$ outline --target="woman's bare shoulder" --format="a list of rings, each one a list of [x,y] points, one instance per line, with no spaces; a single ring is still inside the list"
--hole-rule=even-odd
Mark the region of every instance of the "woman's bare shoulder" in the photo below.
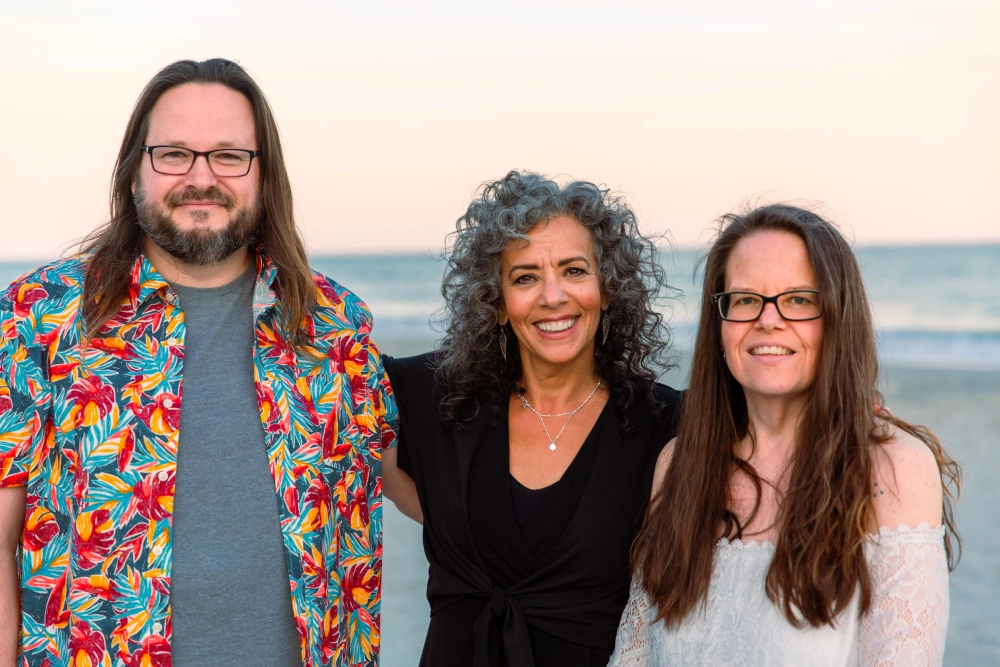
[[[922,440],[896,427],[889,427],[890,438],[877,449],[875,476],[872,488],[875,516],[879,527],[894,529],[902,525],[913,527],[923,523],[933,528],[941,524],[943,492],[941,473],[933,452]]]
[[[663,448],[658,456],[655,466],[651,495],[655,496],[662,484],[671,461],[677,438],[675,437],[670,440]]]

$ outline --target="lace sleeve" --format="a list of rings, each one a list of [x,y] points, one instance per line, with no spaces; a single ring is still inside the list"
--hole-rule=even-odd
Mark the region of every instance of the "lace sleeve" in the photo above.
[[[917,665],[938,666],[942,664],[949,611],[948,571],[943,542],[943,527],[930,528],[922,524],[914,529],[902,526],[894,530],[883,528],[868,550],[873,586],[872,605],[861,621],[860,648],[862,666],[889,667],[895,665]]]
[[[639,576],[635,575],[632,580],[629,601],[623,613],[617,633],[615,649],[610,661],[608,667],[647,667],[650,659],[650,622],[653,616],[650,601],[642,588]]]

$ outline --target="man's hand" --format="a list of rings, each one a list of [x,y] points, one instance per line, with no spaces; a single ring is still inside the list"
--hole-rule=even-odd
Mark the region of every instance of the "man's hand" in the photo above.
[[[0,488],[0,667],[16,667],[21,622],[20,613],[20,587],[18,570],[16,560],[16,551],[21,539],[26,505],[26,489],[23,485],[18,487]]]

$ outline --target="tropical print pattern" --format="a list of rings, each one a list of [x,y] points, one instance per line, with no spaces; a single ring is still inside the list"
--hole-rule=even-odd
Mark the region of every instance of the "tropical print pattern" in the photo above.
[[[183,398],[184,318],[179,299],[144,256],[135,263],[128,300],[97,336],[84,342],[80,304],[87,257],[79,256],[51,264],[15,281],[0,297],[0,486],[26,485],[27,509],[21,549],[22,625],[20,665],[44,667],[170,667],[170,595],[172,513],[180,412]],[[310,343],[294,347],[281,332],[275,289],[276,267],[259,251],[254,301],[256,389],[280,511],[295,617],[306,666],[377,666],[379,647],[381,556],[381,448],[394,445],[395,404],[375,346],[370,343],[371,316],[364,302],[322,275],[314,274],[318,307],[309,322]]]

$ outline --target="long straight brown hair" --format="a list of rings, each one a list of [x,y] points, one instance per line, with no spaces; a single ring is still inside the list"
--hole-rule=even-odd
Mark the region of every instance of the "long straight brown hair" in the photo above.
[[[226,59],[212,59],[201,62],[186,60],[174,62],[158,72],[142,91],[130,116],[112,177],[110,192],[110,220],[81,240],[79,251],[91,255],[84,284],[83,305],[86,338],[93,338],[118,311],[127,297],[132,269],[141,252],[142,231],[139,226],[131,187],[138,177],[143,155],[141,148],[148,132],[149,115],[158,100],[166,91],[183,84],[220,84],[244,95],[251,104],[260,155],[261,182],[260,199],[263,215],[257,234],[257,242],[276,265],[278,278],[277,293],[281,308],[281,322],[288,336],[297,342],[303,342],[306,334],[306,317],[313,309],[317,298],[303,242],[294,222],[292,193],[284,161],[278,128],[271,109],[261,89],[240,65]]]
[[[951,505],[960,485],[960,470],[928,429],[906,423],[882,410],[883,400],[876,387],[878,376],[877,346],[870,308],[858,263],[849,245],[833,225],[812,212],[788,205],[772,205],[721,218],[720,232],[706,259],[699,329],[695,346],[691,381],[669,470],[651,503],[633,549],[633,566],[667,626],[676,626],[706,598],[712,573],[715,546],[720,537],[741,539],[744,526],[730,509],[729,481],[738,469],[748,475],[757,489],[756,513],[763,481],[749,463],[735,455],[734,447],[749,434],[750,425],[744,391],[729,371],[722,356],[721,321],[711,295],[725,290],[725,270],[731,251],[744,237],[765,231],[783,231],[803,239],[815,271],[823,310],[823,339],[814,381],[798,431],[790,468],[790,482],[781,499],[775,553],[766,577],[766,595],[796,627],[830,625],[860,589],[862,614],[870,607],[872,585],[863,549],[874,515],[870,488],[874,480],[876,450],[888,437],[880,422],[889,422],[924,441],[933,452],[945,485],[943,513],[949,568],[956,564],[958,541]]]

